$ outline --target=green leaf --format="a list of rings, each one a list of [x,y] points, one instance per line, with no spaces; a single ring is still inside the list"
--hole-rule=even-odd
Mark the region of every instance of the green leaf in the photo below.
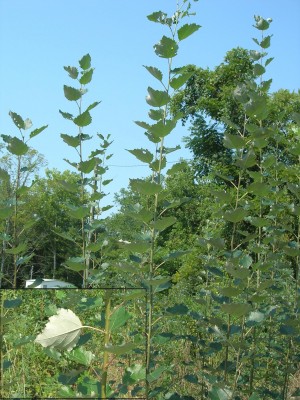
[[[110,317],[110,328],[111,332],[116,332],[122,326],[131,318],[131,314],[124,308],[126,307],[120,307],[115,311],[114,311],[112,315]]]
[[[76,67],[64,66],[65,71],[67,71],[69,75],[72,79],[77,79],[78,75],[78,71]]]
[[[242,208],[238,208],[232,211],[228,211],[224,213],[224,219],[231,222],[236,223],[242,221],[247,215],[247,211]]]
[[[168,176],[172,176],[183,170],[187,168],[186,162],[181,162],[174,164],[169,170],[168,168],[167,174]]]
[[[0,219],[5,219],[9,217],[13,214],[14,210],[12,207],[2,207],[4,208],[0,208]]]
[[[87,84],[92,80],[93,72],[94,71],[91,67],[91,69],[84,73],[81,77],[79,81],[82,85],[86,85]]]
[[[253,95],[251,98],[244,106],[246,114],[251,117],[256,118],[259,120],[263,120],[267,118],[268,114],[268,108],[266,98],[263,96],[257,95]]]
[[[270,57],[272,58],[268,58],[265,62],[265,67],[271,63],[274,59],[274,57]]]
[[[79,61],[79,64],[82,69],[85,70],[89,69],[91,66],[91,58],[89,54],[84,55]]]
[[[73,270],[77,272],[85,270],[86,266],[85,268],[84,259],[81,257],[74,257],[70,258],[66,261],[65,262],[66,268]]]
[[[266,197],[270,195],[271,189],[271,187],[265,183],[261,182],[252,182],[248,187],[249,192],[253,193],[258,196],[262,196]]]
[[[228,389],[218,388],[220,387],[213,386],[209,392],[208,395],[210,400],[230,400],[232,396],[232,392]]]
[[[150,74],[160,81],[162,81],[163,77],[162,73],[158,68],[150,66],[144,66]]]
[[[154,47],[155,52],[159,57],[166,58],[172,58],[176,56],[177,55],[178,47],[177,43],[172,39],[168,37],[164,36],[163,36],[159,43],[157,43]]]
[[[245,138],[242,137],[238,135],[234,135],[226,133],[225,133],[224,137],[224,141],[223,143],[226,148],[233,149],[241,149],[245,147],[246,142]]]
[[[134,155],[137,159],[141,161],[149,164],[153,160],[153,156],[149,150],[145,149],[134,149],[132,150],[126,150],[129,152]]]
[[[70,146],[75,148],[79,146],[81,141],[79,135],[73,136],[65,134],[60,134],[60,135],[64,142],[68,144]]]
[[[167,92],[165,91],[155,90],[150,87],[148,87],[148,95],[146,98],[147,103],[151,106],[156,107],[161,107],[165,105],[169,102],[170,98]]]
[[[148,113],[149,117],[152,119],[157,121],[163,119],[164,117],[164,110],[162,109],[157,110],[153,109],[149,109],[151,110]],[[148,126],[146,129],[148,129],[149,125]]]
[[[65,239],[73,242],[76,243],[76,242],[72,236],[67,233],[64,233],[58,232],[54,230],[51,231],[53,232],[57,235]]]
[[[258,64],[254,64],[253,72],[255,76],[260,76],[264,74],[266,70],[265,69],[262,65],[257,63]]]
[[[7,254],[11,254],[16,255],[21,253],[25,251],[26,251],[27,247],[26,243],[22,243],[17,246],[10,249],[6,249],[5,251]]]
[[[194,75],[194,72],[187,72],[171,79],[170,84],[171,87],[175,90],[176,90],[180,88],[187,82],[190,77]]]
[[[89,106],[87,107],[86,111],[90,111],[91,110],[101,103],[102,102],[96,102],[98,101],[94,102]]]
[[[49,357],[52,358],[57,361],[60,361],[61,355],[61,353],[53,348],[43,348],[43,352]]]
[[[158,172],[159,172],[165,168],[166,166],[166,159],[164,156],[160,159],[157,159],[154,161],[149,165],[152,170]]]
[[[159,378],[163,372],[167,370],[169,368],[166,366],[161,366],[157,368],[149,374],[148,375],[146,379],[150,384]]]
[[[4,300],[3,304],[4,308],[14,308],[20,306],[22,302],[22,299],[18,298],[16,299],[8,300]]]
[[[131,385],[141,380],[144,380],[146,376],[146,369],[140,364],[135,364],[130,367],[126,368],[125,374],[124,374],[122,379],[122,383],[126,385]]]
[[[266,36],[260,43],[260,46],[265,49],[270,47],[270,45],[271,37],[274,35],[268,35],[270,36]]]
[[[166,308],[166,312],[173,314],[180,315],[187,315],[187,314],[189,310],[187,306],[185,304],[181,303],[179,304],[175,304],[174,306]]]
[[[96,252],[100,250],[103,246],[103,241],[99,241],[91,243],[90,243],[86,248],[87,251]]]
[[[155,138],[159,138],[160,139],[170,134],[172,130],[176,127],[177,121],[177,120],[172,119],[174,120],[167,120],[163,121],[161,120],[157,122],[157,123],[150,126],[148,130]]]
[[[261,30],[267,30],[269,28],[271,20],[266,20],[260,16],[254,16],[256,23],[257,24],[253,25],[256,29]]]
[[[17,128],[20,129],[25,129],[25,123],[21,116],[14,112],[10,111],[9,114]]]
[[[199,383],[197,375],[193,374],[188,374],[183,377],[187,382],[188,382],[192,383],[197,384]]]
[[[221,307],[222,311],[231,315],[235,317],[239,317],[243,316],[247,314],[251,311],[252,308],[250,304],[246,303],[232,303],[230,304],[222,304]]]
[[[64,94],[66,98],[70,101],[76,101],[81,98],[82,94],[80,90],[76,89],[75,88],[64,85]]]
[[[176,217],[171,216],[169,217],[164,217],[157,220],[155,222],[152,226],[155,230],[160,232],[164,230],[172,225],[177,221]]]
[[[73,120],[73,115],[69,113],[64,112],[60,110],[59,111],[59,112],[63,117],[64,118],[69,120]]]
[[[96,166],[98,162],[99,161],[95,158],[92,158],[92,159],[85,161],[80,162],[78,166],[78,170],[86,174],[91,173],[89,172],[93,171]]]
[[[128,251],[130,251],[134,253],[143,253],[149,249],[150,245],[150,243],[140,241],[140,242],[122,243],[121,241],[120,246],[120,247],[124,248]]]
[[[141,194],[150,195],[154,195],[160,193],[163,189],[161,185],[156,183],[147,181],[140,179],[130,179],[130,185],[133,191],[137,191]]]
[[[28,263],[35,255],[35,253],[32,253],[32,254],[25,256],[19,257],[16,262],[16,264],[17,266]]]
[[[112,353],[118,355],[126,354],[131,352],[135,349],[137,348],[137,344],[133,343],[125,343],[127,344],[117,345],[110,345],[105,347],[104,350],[104,351]]]
[[[243,169],[249,168],[255,166],[257,162],[255,153],[251,150],[244,154],[243,157],[240,159],[236,160],[235,164],[239,167]]]
[[[49,125],[45,125],[45,126],[40,127],[42,128],[38,128],[34,130],[30,133],[29,137],[32,138],[36,136],[46,129],[48,126]]]
[[[151,14],[147,16],[148,20],[156,23],[164,23],[165,19],[167,18],[167,14],[161,11],[157,11],[159,12],[154,12]]]
[[[220,288],[219,291],[223,296],[230,297],[234,297],[239,295],[242,291],[242,290],[235,287],[230,286],[228,287]]]
[[[79,115],[73,120],[76,125],[80,127],[86,126],[90,124],[92,121],[92,119],[90,113],[86,110],[81,114]]]
[[[16,137],[12,137],[5,135],[1,135],[4,141],[5,142],[9,145],[7,145],[7,150],[11,153],[16,155],[19,156],[26,154],[28,152],[29,148],[23,141]]]
[[[79,364],[86,365],[84,366],[89,366],[91,363],[94,357],[93,353],[91,351],[87,351],[81,348],[76,348],[69,353],[68,358],[69,358]]]
[[[9,181],[10,177],[9,173],[4,169],[2,168],[0,168],[0,179],[4,181]]]
[[[59,383],[63,384],[64,385],[72,385],[76,383],[81,374],[83,369],[79,369],[77,370],[72,370],[67,372],[63,374],[60,374],[57,379]],[[70,389],[68,390],[64,390],[61,392],[65,395],[67,393],[75,393]]]
[[[85,206],[81,206],[77,207],[76,206],[68,205],[68,209],[67,211],[68,215],[69,215],[74,218],[79,219],[85,218],[89,213],[89,208]]]
[[[28,343],[30,343],[34,341],[35,337],[34,335],[30,335],[28,336],[24,336],[15,340],[14,345],[14,347],[18,347]]]
[[[57,184],[58,183],[66,190],[71,193],[77,193],[78,191],[78,185],[74,183],[72,183],[62,180],[57,180]]]
[[[186,24],[184,25],[179,29],[178,30],[177,35],[178,33],[178,38],[180,41],[188,37],[198,30],[201,26],[194,23],[190,24]]]

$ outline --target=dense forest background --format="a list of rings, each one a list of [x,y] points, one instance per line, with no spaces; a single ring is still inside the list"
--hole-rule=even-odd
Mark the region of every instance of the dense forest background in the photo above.
[[[136,392],[146,393],[147,398],[172,399],[286,399],[297,394],[297,373],[299,365],[299,336],[300,178],[300,92],[291,92],[283,88],[275,92],[270,91],[272,80],[264,78],[267,67],[273,60],[267,52],[272,40],[268,32],[271,22],[257,15],[254,22],[260,38],[254,40],[257,49],[249,50],[238,47],[227,52],[222,63],[213,69],[189,65],[179,68],[172,66],[180,42],[198,30],[198,24],[181,22],[191,15],[189,2],[185,1],[171,18],[161,11],[149,15],[148,20],[164,25],[171,35],[163,37],[154,48],[157,55],[168,62],[168,71],[165,77],[157,67],[145,67],[161,86],[159,91],[148,86],[149,122],[136,121],[149,139],[149,149],[135,149],[129,150],[140,162],[149,165],[149,174],[143,179],[131,179],[129,185],[114,196],[119,211],[103,219],[102,213],[111,207],[102,205],[110,180],[105,177],[113,137],[96,134],[98,145],[85,160],[82,150],[90,137],[84,133],[84,127],[92,123],[90,113],[100,102],[85,105],[86,87],[92,82],[93,70],[89,53],[82,57],[76,67],[64,67],[75,86],[64,85],[64,95],[78,114],[59,111],[73,125],[74,135],[61,134],[62,141],[73,148],[77,158],[69,162],[70,171],[46,170],[45,175],[39,174],[46,161],[30,144],[47,126],[31,130],[32,123],[14,112],[9,114],[20,135],[2,135],[0,166],[0,222],[1,254],[0,289],[23,288],[28,278],[55,278],[75,284],[79,288],[123,287],[130,288],[140,287],[148,291],[147,322],[146,376],[152,376]],[[167,156],[178,148],[167,148],[167,137],[178,124],[190,124],[183,142],[191,150],[192,161],[182,160],[167,169]],[[126,381],[123,386],[128,390],[133,381]]]

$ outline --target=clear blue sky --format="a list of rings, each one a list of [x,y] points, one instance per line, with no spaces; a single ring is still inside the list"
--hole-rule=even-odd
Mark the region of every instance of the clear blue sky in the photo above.
[[[153,47],[167,31],[160,25],[149,22],[146,16],[154,11],[173,12],[177,0],[0,0],[0,40],[1,58],[0,69],[1,83],[0,106],[0,133],[15,135],[19,134],[8,115],[9,110],[15,111],[24,118],[31,118],[35,128],[49,123],[48,129],[31,141],[31,145],[45,156],[48,162],[48,168],[68,169],[69,165],[62,161],[64,157],[76,162],[76,152],[60,139],[60,133],[76,134],[72,123],[63,119],[57,110],[76,113],[75,105],[64,98],[62,86],[75,84],[63,69],[64,65],[76,66],[79,59],[86,53],[90,53],[95,71],[90,90],[85,97],[86,105],[101,99],[101,104],[92,111],[93,122],[84,132],[91,134],[111,134],[114,141],[111,149],[115,156],[110,161],[111,166],[106,179],[113,178],[114,182],[107,189],[111,192],[110,203],[113,198],[112,194],[128,184],[129,179],[148,175],[148,170],[124,149],[149,147],[143,129],[133,124],[134,119],[147,121],[148,106],[144,100],[148,85],[158,89],[157,82],[141,65],[150,65],[165,70],[166,61],[157,57],[153,51]],[[282,88],[293,90],[300,88],[299,62],[300,58],[300,0],[275,1],[271,0],[200,0],[192,5],[197,15],[186,22],[195,22],[203,26],[198,32],[182,42],[174,66],[189,64],[212,68],[221,62],[226,52],[236,46],[252,49],[256,48],[251,38],[257,37],[259,32],[252,27],[254,14],[274,19],[269,32],[273,34],[269,55],[276,58],[269,66],[268,73],[273,79],[272,92]],[[180,126],[167,139],[166,146],[177,145],[188,131]],[[181,157],[190,158],[188,151],[184,149],[169,156],[169,161],[175,161]],[[92,145],[97,146],[96,138]]]

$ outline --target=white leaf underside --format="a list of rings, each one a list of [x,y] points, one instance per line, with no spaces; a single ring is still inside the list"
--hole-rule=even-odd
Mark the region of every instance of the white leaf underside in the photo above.
[[[79,339],[81,332],[82,324],[78,317],[77,317],[72,310],[60,308],[62,309],[58,309],[57,314],[50,317],[42,333],[36,337],[35,342],[39,343],[44,347],[52,347],[61,350],[66,350],[70,351],[77,343]]]

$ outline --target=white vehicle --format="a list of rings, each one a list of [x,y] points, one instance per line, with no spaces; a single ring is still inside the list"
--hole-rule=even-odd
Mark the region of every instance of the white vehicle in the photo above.
[[[36,279],[32,279],[26,280],[25,287],[26,288],[46,288],[44,289],[53,288],[76,288],[76,286],[70,283],[54,279],[50,279],[38,278]]]

